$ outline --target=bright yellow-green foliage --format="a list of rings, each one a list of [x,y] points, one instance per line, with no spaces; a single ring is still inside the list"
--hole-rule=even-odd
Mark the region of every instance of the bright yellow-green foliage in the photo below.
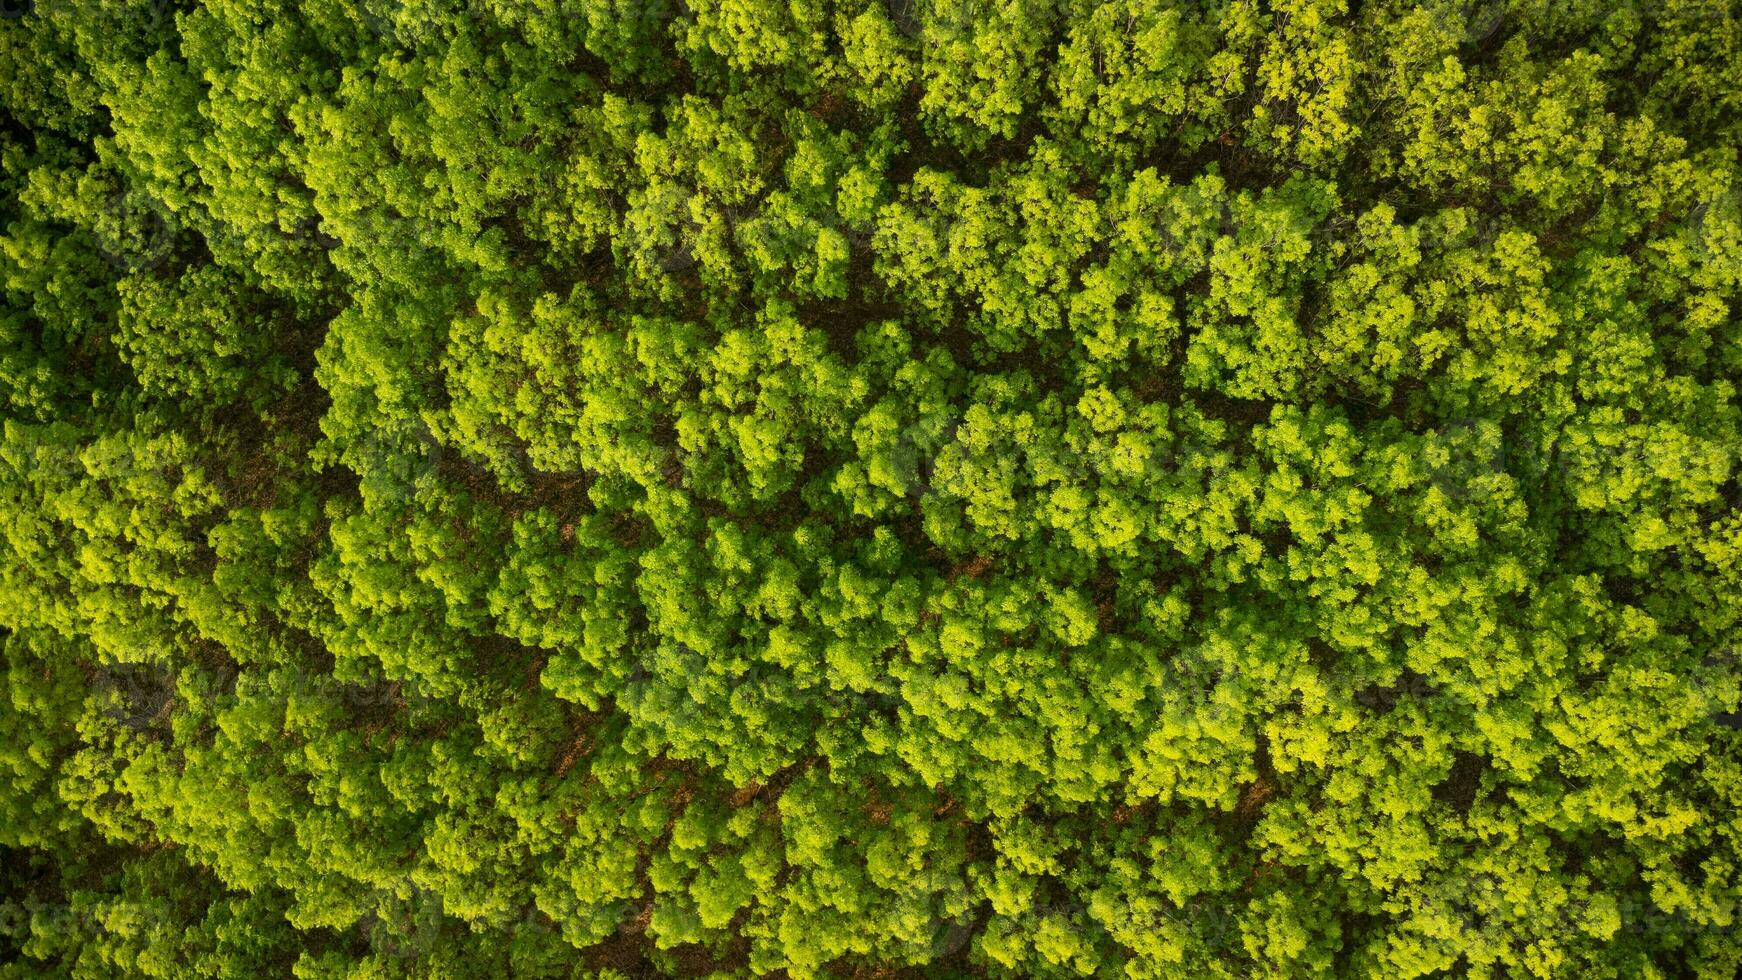
[[[746,976],[1710,978],[1742,970],[1742,11],[1735,0],[0,0],[0,976],[315,978]]]

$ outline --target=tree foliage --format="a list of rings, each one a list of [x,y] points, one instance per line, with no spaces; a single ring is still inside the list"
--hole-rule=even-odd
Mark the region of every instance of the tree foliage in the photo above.
[[[1742,10],[1728,0],[558,0],[36,0],[0,22],[0,977],[863,976],[1735,976],[1742,967],[1742,667]]]

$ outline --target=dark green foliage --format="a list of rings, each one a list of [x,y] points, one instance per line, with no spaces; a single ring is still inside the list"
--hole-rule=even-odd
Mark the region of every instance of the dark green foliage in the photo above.
[[[37,0],[0,21],[0,977],[987,976],[1735,976],[1742,967],[1742,667],[1742,10],[1731,0],[1118,0]]]

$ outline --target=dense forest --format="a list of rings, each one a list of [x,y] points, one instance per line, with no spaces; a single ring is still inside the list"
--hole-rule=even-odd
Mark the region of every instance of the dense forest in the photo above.
[[[781,977],[1730,977],[1742,970],[1742,472],[1742,0],[0,0],[0,978]]]

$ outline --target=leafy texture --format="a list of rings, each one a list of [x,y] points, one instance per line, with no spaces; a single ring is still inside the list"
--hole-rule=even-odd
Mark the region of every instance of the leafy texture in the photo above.
[[[1735,977],[1742,964],[1742,742],[1737,723],[1742,594],[1742,10],[1729,0],[1114,0],[36,0],[0,23],[0,977],[983,976]]]

